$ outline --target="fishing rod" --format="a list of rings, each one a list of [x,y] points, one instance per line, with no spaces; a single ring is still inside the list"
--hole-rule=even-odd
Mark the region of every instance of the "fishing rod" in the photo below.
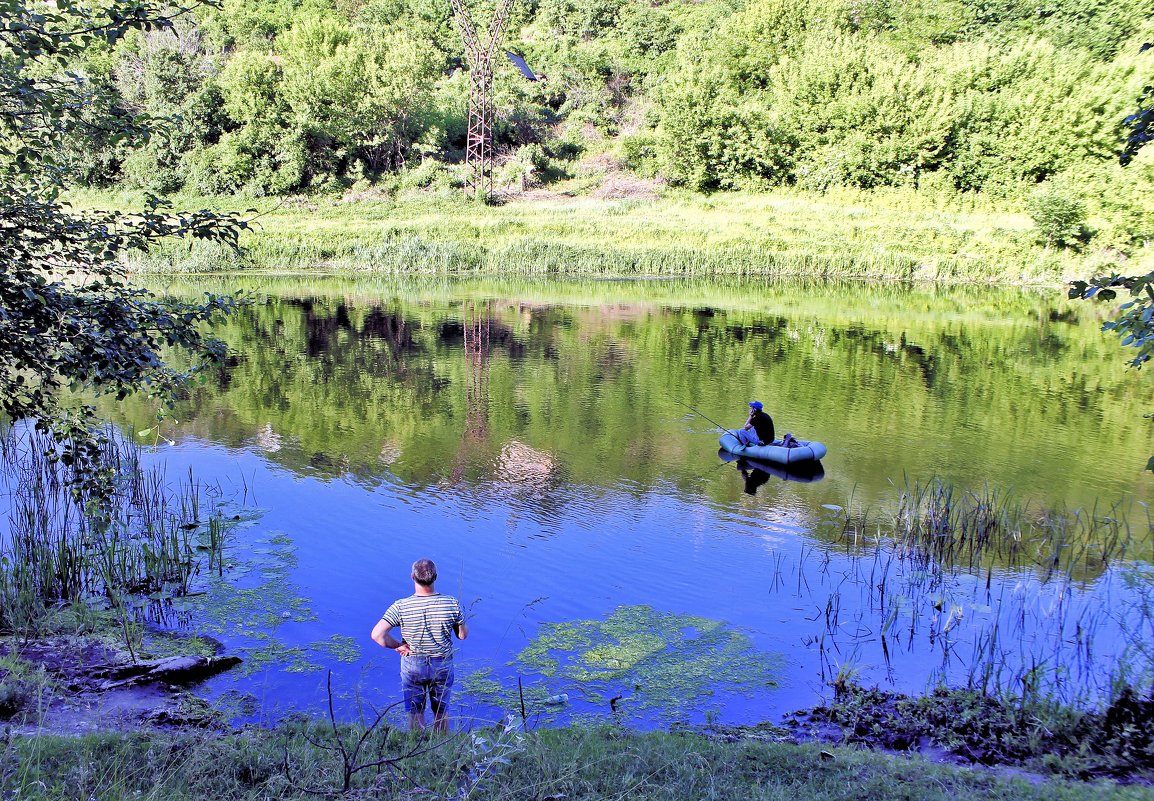
[[[685,407],[691,411],[724,431],[730,431],[728,427],[724,426],[705,415],[695,408],[675,398],[674,397],[673,401]]]

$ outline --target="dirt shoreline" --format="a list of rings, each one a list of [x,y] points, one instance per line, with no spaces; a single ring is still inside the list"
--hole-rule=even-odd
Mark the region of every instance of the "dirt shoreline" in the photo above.
[[[190,655],[156,660],[136,660],[122,650],[97,637],[55,636],[25,641],[0,641],[0,657],[15,657],[35,671],[31,676],[21,677],[24,704],[0,719],[11,734],[76,736],[109,731],[125,732],[147,727],[213,729],[224,733],[232,729],[223,714],[189,690],[197,683],[240,662],[236,657]],[[0,667],[0,681],[13,678]]]
[[[834,701],[791,713],[780,723],[731,726],[712,724],[677,727],[674,731],[731,743],[754,741],[848,747],[903,756],[915,754],[934,763],[981,769],[1039,784],[1055,774],[1087,781],[1106,779],[1121,783],[1154,786],[1154,735],[1145,733],[1154,708],[1154,699],[1124,692],[1105,712],[1073,714],[1074,726],[1039,739],[1039,721],[1021,706],[969,690],[940,690],[918,697],[850,685],[836,689]],[[219,642],[212,656],[186,654],[142,662],[97,636],[59,636],[27,641],[0,640],[0,657],[16,657],[36,673],[21,679],[31,688],[21,709],[5,711],[0,693],[0,724],[10,736],[74,736],[111,732],[129,733],[148,729],[209,731],[224,735],[236,732],[224,713],[192,691],[196,684],[241,662],[237,657],[222,656]],[[15,678],[0,665],[0,689]],[[822,751],[822,758],[835,759],[833,752]]]

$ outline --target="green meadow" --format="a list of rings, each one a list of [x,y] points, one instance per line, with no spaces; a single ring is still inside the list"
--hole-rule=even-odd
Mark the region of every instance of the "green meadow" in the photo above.
[[[401,196],[395,199],[322,197],[277,200],[175,196],[176,209],[212,208],[251,220],[252,229],[242,235],[239,254],[213,244],[178,242],[130,258],[134,269],[152,272],[227,272],[252,269],[301,272],[580,274],[610,276],[653,276],[774,275],[1053,285],[1068,279],[1121,268],[1120,253],[1108,250],[1045,247],[1027,213],[980,196],[957,195],[940,199],[912,190],[840,190],[823,194],[783,189],[766,194],[727,193],[712,196],[675,191],[650,199],[601,199],[560,195],[487,206],[468,201],[457,193]],[[69,196],[74,207],[130,210],[144,203],[140,193],[85,191]],[[1147,247],[1135,250],[1124,262],[1128,271],[1154,261]]]

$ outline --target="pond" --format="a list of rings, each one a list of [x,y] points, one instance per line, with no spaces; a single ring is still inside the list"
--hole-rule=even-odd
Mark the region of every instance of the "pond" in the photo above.
[[[1013,690],[1049,689],[1071,700],[1092,700],[1125,671],[1139,676],[1149,663],[1150,495],[1149,374],[1126,370],[1118,344],[1099,331],[1101,308],[1062,301],[1059,292],[816,282],[389,280],[290,276],[180,282],[163,288],[177,295],[244,287],[254,301],[217,331],[234,351],[228,366],[194,387],[158,428],[154,408],[133,399],[107,410],[119,423],[150,431],[150,453],[176,481],[190,469],[223,501],[245,510],[229,541],[230,571],[202,579],[201,594],[179,606],[177,618],[246,657],[245,668],[213,680],[208,691],[243,720],[323,708],[329,668],[342,716],[354,716],[399,699],[396,657],[367,639],[389,602],[410,592],[409,565],[427,555],[439,565],[438,589],[458,596],[469,615],[472,637],[458,647],[457,717],[490,721],[507,710],[552,720],[616,717],[644,727],[687,721],[758,722],[816,702],[831,680],[851,679],[917,693],[940,682]],[[817,481],[746,473],[718,456],[718,425],[740,425],[753,399],[761,400],[781,431],[824,442],[829,451]],[[1025,527],[979,553],[911,546],[890,531],[902,505],[930,493],[947,506],[997,507]]]

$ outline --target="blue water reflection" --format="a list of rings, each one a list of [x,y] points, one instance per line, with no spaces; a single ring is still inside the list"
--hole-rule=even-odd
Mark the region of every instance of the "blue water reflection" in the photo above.
[[[1001,487],[1041,508],[1125,502],[1133,520],[1131,557],[1149,561],[1150,539],[1142,505],[1152,486],[1140,469],[1151,450],[1140,425],[1149,392],[1112,359],[1094,319],[1053,313],[1058,300],[1010,293],[957,299],[873,289],[758,287],[765,304],[750,309],[746,289],[693,307],[643,296],[614,303],[540,301],[540,287],[498,293],[458,287],[431,294],[352,286],[305,287],[264,286],[263,302],[221,331],[237,353],[236,367],[179,404],[170,433],[180,444],[153,453],[177,476],[189,469],[260,508],[259,520],[233,534],[234,576],[206,598],[227,598],[230,585],[259,589],[244,605],[220,612],[213,633],[260,669],[219,676],[208,687],[218,698],[250,693],[257,706],[239,718],[268,718],[324,704],[325,671],[332,668],[343,714],[398,699],[397,658],[372,644],[367,633],[391,601],[410,592],[409,565],[423,555],[440,565],[439,587],[470,609],[471,638],[459,648],[459,673],[574,699],[558,716],[610,713],[569,679],[527,671],[516,659],[547,623],[605,619],[622,607],[641,607],[729,623],[775,664],[777,684],[741,696],[723,681],[704,685],[676,709],[639,711],[622,701],[629,722],[657,726],[674,719],[756,722],[813,703],[838,673],[916,693],[937,682],[1027,684],[1042,666],[1068,673],[1072,699],[1101,690],[1131,637],[1152,633],[1140,605],[1150,583],[1141,562],[1087,560],[1074,581],[1046,578],[1045,564],[932,567],[925,556],[887,541],[883,524],[904,484],[943,475],[963,492]],[[681,406],[683,402],[734,425],[752,397],[763,400],[783,431],[821,440],[830,448],[820,481],[795,481],[766,471],[751,494],[741,464],[717,457],[717,428]],[[462,682],[460,717],[490,721],[502,713]],[[150,409],[118,408],[121,421],[144,423]]]

